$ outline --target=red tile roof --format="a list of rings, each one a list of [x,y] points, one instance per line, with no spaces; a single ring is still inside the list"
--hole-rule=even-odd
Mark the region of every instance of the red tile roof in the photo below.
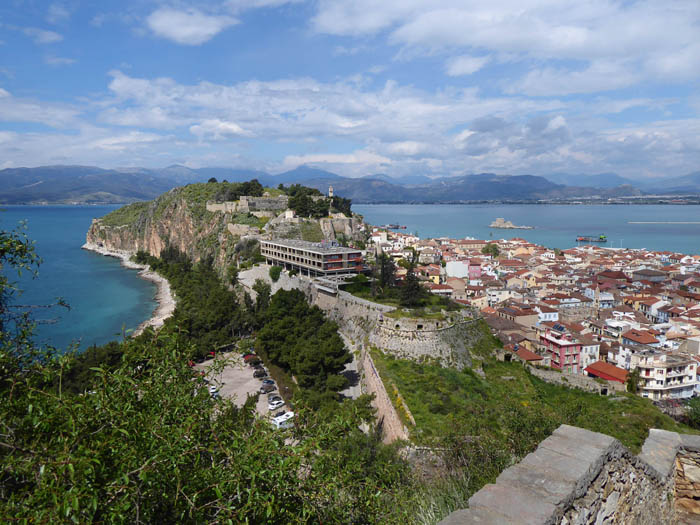
[[[604,379],[609,380],[617,381],[624,384],[627,381],[628,371],[605,362],[601,361],[596,361],[584,369],[590,375]]]
[[[520,347],[516,352],[519,357],[525,361],[542,361],[543,357],[525,348]]]

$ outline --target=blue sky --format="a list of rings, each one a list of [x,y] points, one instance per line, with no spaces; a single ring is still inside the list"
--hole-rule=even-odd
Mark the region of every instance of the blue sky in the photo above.
[[[57,164],[87,164],[105,167],[186,165],[247,167],[279,172],[305,163],[349,176],[422,174],[430,176],[485,172],[508,174],[591,173],[614,172],[632,178],[681,175],[700,170],[700,2],[694,0],[661,1],[565,0],[408,0],[380,2],[372,0],[85,1],[4,0],[0,6],[0,168]]]

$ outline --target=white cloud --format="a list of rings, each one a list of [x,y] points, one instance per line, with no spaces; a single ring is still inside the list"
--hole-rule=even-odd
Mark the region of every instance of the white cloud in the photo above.
[[[485,54],[529,67],[536,63],[538,68],[519,81],[526,91],[533,94],[570,94],[620,89],[642,81],[679,81],[700,77],[700,45],[697,28],[700,23],[700,3],[695,0],[678,0],[672,3],[665,2],[601,0],[582,2],[554,0],[406,0],[399,2],[377,2],[373,0],[320,0],[311,25],[317,32],[347,36],[378,35],[389,43],[400,47],[398,55],[404,59],[426,55],[448,55],[446,74],[453,76],[475,73],[484,65],[473,59]],[[624,63],[625,67],[609,73],[606,79],[601,66]],[[624,78],[615,78],[618,71]]]
[[[358,150],[354,152],[346,154],[323,153],[319,154],[291,155],[284,158],[284,165],[295,167],[304,164],[351,164],[374,165],[391,164],[391,159],[365,150]]]
[[[208,41],[225,29],[238,23],[236,18],[226,15],[207,15],[196,9],[179,10],[165,7],[157,9],[147,17],[147,25],[156,35],[183,45],[199,45]]]
[[[449,76],[454,76],[471,75],[484,67],[489,60],[489,57],[478,57],[466,55],[450,59],[447,63],[446,71]]]
[[[37,28],[30,27],[22,29],[23,33],[33,39],[35,43],[40,44],[49,44],[58,42],[64,39],[63,38],[62,35],[52,31],[44,30]]]
[[[232,136],[248,136],[252,135],[237,124],[233,122],[228,122],[217,119],[207,119],[198,124],[194,125],[189,128],[189,132],[201,139],[206,138],[211,138],[217,140]]]
[[[505,92],[513,94],[521,93],[532,96],[540,96],[563,95],[611,91],[631,86],[640,81],[642,77],[638,71],[622,62],[608,61],[601,60],[593,62],[583,70],[572,70],[549,68],[532,70],[519,80],[514,82],[504,82]]]
[[[287,4],[303,2],[305,0],[227,0],[224,5],[233,11],[241,11],[250,9],[261,8],[278,7]]]
[[[49,55],[44,58],[45,63],[52,66],[60,66],[71,65],[75,63],[77,60],[65,57],[61,57]]]
[[[53,24],[57,24],[65,21],[70,18],[70,11],[64,4],[55,3],[50,5],[47,12],[46,17],[47,22]]]
[[[6,122],[25,123],[40,123],[51,127],[62,128],[75,124],[80,111],[71,106],[14,97],[5,90],[0,89],[0,121]]]
[[[87,145],[90,147],[100,149],[122,152],[135,146],[141,146],[162,140],[164,137],[156,134],[133,131],[126,134],[106,137],[98,139]]]

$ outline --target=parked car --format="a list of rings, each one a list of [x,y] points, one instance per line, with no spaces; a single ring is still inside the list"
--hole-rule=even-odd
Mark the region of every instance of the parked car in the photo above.
[[[277,409],[285,405],[285,404],[284,400],[280,399],[279,400],[271,401],[268,404],[268,410],[272,411]]]
[[[253,377],[256,378],[260,379],[268,377],[268,372],[263,369],[259,369],[254,372]]]
[[[273,391],[277,389],[277,387],[273,384],[264,384],[260,387],[259,392],[262,394],[268,393]]]
[[[219,390],[217,386],[212,384],[212,385],[209,386],[209,392],[212,397],[218,397],[218,394]]]
[[[271,379],[264,379],[262,382],[262,384],[266,384],[275,385],[275,381]]]
[[[294,412],[289,411],[273,418],[272,421],[273,426],[278,429],[281,428],[289,428],[293,426],[293,422],[292,420],[294,416]]]

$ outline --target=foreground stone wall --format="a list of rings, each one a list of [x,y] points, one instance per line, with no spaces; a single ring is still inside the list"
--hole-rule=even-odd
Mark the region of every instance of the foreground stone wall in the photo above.
[[[688,478],[700,473],[694,470],[700,449],[700,436],[680,435],[674,432],[652,429],[639,456],[634,456],[617,440],[609,436],[566,425],[562,425],[521,462],[507,469],[497,478],[496,483],[487,485],[469,499],[469,508],[454,512],[441,521],[440,525],[451,525],[472,523],[491,524],[512,523],[543,524],[624,524],[659,525],[675,523],[699,523],[700,514],[693,514],[700,493]],[[678,483],[684,492],[677,490],[677,462],[685,469]],[[676,499],[677,491],[689,504]]]

